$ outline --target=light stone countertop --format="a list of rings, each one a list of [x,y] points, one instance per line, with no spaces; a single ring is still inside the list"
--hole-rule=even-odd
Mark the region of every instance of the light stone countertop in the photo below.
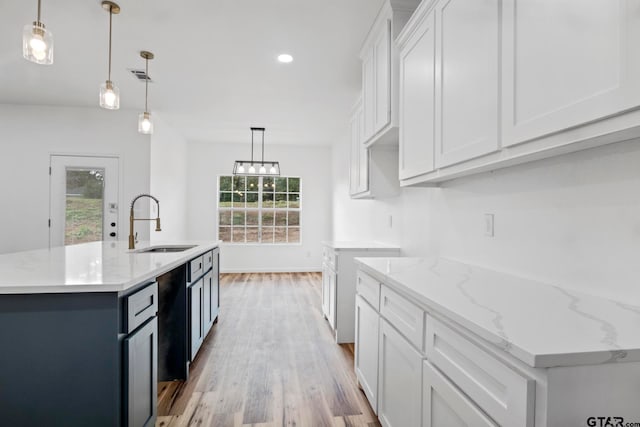
[[[382,243],[371,241],[323,241],[322,244],[323,246],[328,247],[337,251],[342,250],[396,250],[400,251],[400,247],[396,245],[390,245]]]
[[[407,258],[385,258],[355,258],[359,268],[419,305],[455,322],[532,367],[572,366],[616,362],[640,361],[640,307],[589,295],[547,284],[444,259]]]
[[[203,253],[219,246],[220,241],[140,242],[136,245],[136,251],[151,246],[166,246],[195,245],[195,247],[181,252],[159,253],[140,253],[128,250],[128,241],[96,242],[0,255],[0,294],[68,293],[79,292],[119,292],[165,273]]]

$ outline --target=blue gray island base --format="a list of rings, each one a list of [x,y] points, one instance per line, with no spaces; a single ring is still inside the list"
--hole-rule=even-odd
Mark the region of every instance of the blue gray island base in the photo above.
[[[0,294],[0,412],[5,423],[14,427],[49,426],[151,426],[156,423],[157,382],[188,378],[189,363],[192,359],[191,330],[202,324],[203,310],[197,314],[201,319],[192,319],[191,284],[209,279],[211,299],[209,313],[213,320],[218,319],[219,249],[215,249],[197,258],[206,267],[191,278],[191,260],[157,277],[120,292]]]

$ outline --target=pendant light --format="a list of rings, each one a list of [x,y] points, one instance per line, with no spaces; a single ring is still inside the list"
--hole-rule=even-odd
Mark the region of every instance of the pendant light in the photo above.
[[[49,65],[53,63],[53,36],[51,32],[46,29],[44,24],[40,21],[41,15],[41,0],[38,0],[37,13],[37,20],[31,24],[25,25],[23,31],[23,57],[32,62],[39,64]]]
[[[256,176],[280,176],[280,171],[279,162],[275,161],[264,161],[264,138],[265,128],[251,127],[251,160],[236,160],[234,164],[233,175]],[[254,132],[262,132],[262,156],[260,161],[254,161]],[[248,164],[248,169],[244,166]]]
[[[102,1],[102,8],[109,12],[109,29],[108,72],[108,78],[104,84],[100,88],[100,107],[113,110],[118,109],[120,104],[119,89],[115,86],[111,80],[111,65],[112,31],[112,18],[113,14],[120,14],[120,8],[116,3],[109,1]]]
[[[148,108],[148,85],[149,81],[148,66],[148,61],[154,59],[154,54],[150,52],[146,51],[141,51],[140,56],[145,59],[145,107],[144,112],[139,115],[138,125],[138,129],[139,133],[146,134],[153,134],[153,123]]]

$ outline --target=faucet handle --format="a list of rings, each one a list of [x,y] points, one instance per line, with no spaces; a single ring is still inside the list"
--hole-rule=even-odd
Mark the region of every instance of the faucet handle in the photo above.
[[[138,244],[138,232],[135,232],[134,240],[136,244],[137,242]]]

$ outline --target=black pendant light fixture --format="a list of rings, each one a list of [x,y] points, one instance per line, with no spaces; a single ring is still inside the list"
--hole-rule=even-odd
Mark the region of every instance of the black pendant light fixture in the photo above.
[[[279,162],[275,161],[264,161],[264,134],[266,129],[261,127],[251,127],[251,160],[236,160],[234,164],[233,175],[250,176],[280,176],[280,169]],[[254,161],[254,136],[255,132],[262,132],[262,156],[260,161]]]

